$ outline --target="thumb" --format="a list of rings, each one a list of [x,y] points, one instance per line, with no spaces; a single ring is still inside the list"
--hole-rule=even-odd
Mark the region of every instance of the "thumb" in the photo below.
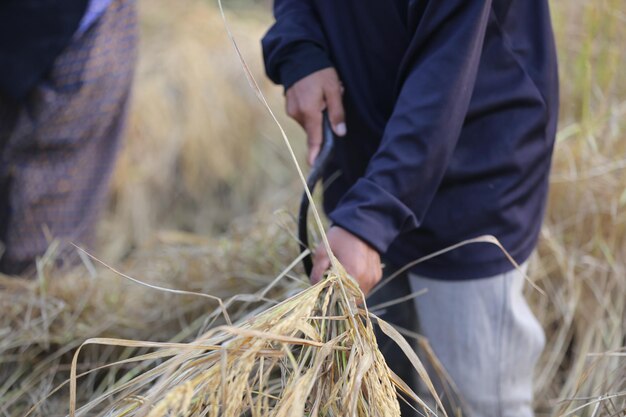
[[[308,115],[305,124],[305,128],[307,135],[307,141],[308,151],[307,162],[312,166],[319,153],[322,142],[322,113],[318,111]]]
[[[345,116],[342,99],[342,87],[338,84],[333,87],[329,87],[325,89],[325,99],[329,117],[334,133],[338,136],[345,136],[347,129],[345,122]]]
[[[324,273],[329,269],[330,265],[330,260],[324,246],[320,245],[316,250],[313,260],[313,267],[311,275],[311,281],[313,285],[321,281]]]

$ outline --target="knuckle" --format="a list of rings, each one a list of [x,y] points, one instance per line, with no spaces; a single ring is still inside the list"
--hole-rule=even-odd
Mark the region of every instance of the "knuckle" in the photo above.
[[[307,118],[311,118],[314,117],[314,116],[317,111],[318,107],[315,103],[309,102],[310,103],[306,103],[302,106],[302,110],[303,114],[305,114]]]
[[[332,118],[334,122],[338,122],[340,120],[338,119],[343,119],[343,115],[344,115],[342,104],[340,100],[332,101],[329,100],[329,114],[331,118]]]
[[[341,94],[341,85],[337,82],[333,82],[327,87],[327,91],[335,96],[340,96]]]
[[[336,110],[332,112],[331,111],[330,116],[331,120],[333,123],[334,124],[340,123],[340,122],[344,121],[344,116],[343,111],[339,110]]]
[[[289,117],[295,118],[300,115],[300,109],[298,106],[290,104],[287,104],[286,111]]]

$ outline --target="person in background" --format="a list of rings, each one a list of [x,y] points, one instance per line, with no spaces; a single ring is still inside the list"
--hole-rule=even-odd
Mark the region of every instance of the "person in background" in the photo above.
[[[52,239],[58,239],[63,245],[71,242],[88,246],[93,243],[94,224],[105,196],[118,149],[126,117],[136,58],[137,40],[137,21],[134,0],[7,0],[0,5],[0,243],[0,272],[6,274],[26,274],[34,268],[36,258],[45,253]],[[67,263],[68,258],[62,256],[59,261]]]
[[[367,294],[381,280],[383,259],[390,272],[426,255],[481,235],[494,235],[522,268],[518,271],[498,247],[483,243],[463,246],[418,264],[375,294],[379,301],[428,289],[410,308],[385,314],[388,321],[424,334],[458,390],[464,415],[521,417],[532,416],[532,372],[545,343],[543,331],[522,296],[523,272],[529,257],[535,249],[545,209],[558,111],[558,83],[556,55],[547,0],[388,0],[274,0],[275,22],[262,41],[267,75],[286,89],[286,112],[307,130],[309,164],[315,160],[321,143],[322,110],[326,108],[339,139],[326,178],[334,177],[325,188],[324,207],[332,223],[327,235],[334,254]],[[322,246],[314,254],[313,283],[321,279],[330,262]],[[386,359],[400,374],[411,365],[396,362],[401,354],[387,352]],[[406,406],[402,415],[413,415]],[[417,392],[427,395],[422,384]]]

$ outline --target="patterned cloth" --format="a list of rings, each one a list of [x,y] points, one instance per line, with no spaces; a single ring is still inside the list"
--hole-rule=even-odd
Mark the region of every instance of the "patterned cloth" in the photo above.
[[[0,96],[0,239],[5,247],[0,264],[0,271],[7,273],[20,273],[45,252],[52,239],[58,239],[63,243],[74,242],[89,246],[92,240],[93,228],[98,211],[104,199],[122,134],[136,58],[137,32],[135,0],[113,0],[99,20],[80,37],[74,40],[56,60],[53,69],[30,94],[26,102],[19,106]]]

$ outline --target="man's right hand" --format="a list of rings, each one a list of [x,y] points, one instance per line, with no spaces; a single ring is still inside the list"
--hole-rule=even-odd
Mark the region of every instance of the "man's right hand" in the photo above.
[[[308,155],[307,159],[309,166],[313,164],[320,150],[322,139],[322,110],[327,109],[334,133],[339,136],[344,136],[347,132],[342,101],[343,87],[334,68],[326,68],[308,75],[295,83],[286,91],[286,108],[287,114],[299,123],[305,130],[307,134]]]

